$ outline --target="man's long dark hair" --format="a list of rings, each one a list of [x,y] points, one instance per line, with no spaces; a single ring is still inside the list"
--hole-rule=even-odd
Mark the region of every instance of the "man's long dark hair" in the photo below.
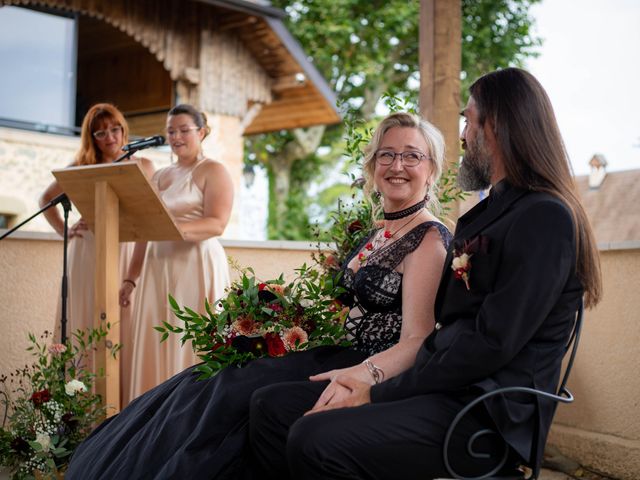
[[[495,135],[503,156],[506,178],[511,184],[520,188],[548,193],[560,199],[571,210],[576,230],[577,262],[576,271],[585,291],[585,305],[592,308],[601,300],[602,284],[598,250],[590,223],[578,197],[568,157],[549,98],[540,83],[528,72],[515,68],[508,68],[490,73],[476,80],[469,89],[476,103],[481,127],[488,121]]]

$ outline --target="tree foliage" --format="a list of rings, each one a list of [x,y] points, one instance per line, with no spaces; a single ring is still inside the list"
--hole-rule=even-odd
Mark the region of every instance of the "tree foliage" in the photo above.
[[[356,109],[364,121],[374,119],[381,98],[385,94],[416,104],[419,84],[418,58],[419,0],[273,0],[272,4],[288,12],[287,26],[342,102],[351,109]],[[268,238],[304,239],[309,237],[307,208],[311,201],[308,195],[309,184],[322,170],[336,161],[336,148],[342,141],[343,125],[327,127],[322,126],[253,137],[247,141],[247,161],[267,168],[270,185]],[[540,0],[462,0],[462,89],[465,93],[469,83],[484,72],[507,66],[520,66],[527,57],[533,55],[540,41],[532,36],[530,31],[533,21],[529,14],[530,6]],[[323,146],[333,155],[318,155],[318,148]]]

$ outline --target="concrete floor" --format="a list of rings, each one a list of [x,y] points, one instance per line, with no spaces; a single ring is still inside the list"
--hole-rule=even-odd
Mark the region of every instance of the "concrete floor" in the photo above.
[[[547,469],[542,469],[540,475],[539,480],[573,480],[573,477],[572,477],[560,472]]]

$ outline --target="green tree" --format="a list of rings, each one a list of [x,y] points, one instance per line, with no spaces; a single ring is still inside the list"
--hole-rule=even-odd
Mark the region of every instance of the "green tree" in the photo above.
[[[272,0],[273,5],[284,9],[288,13],[287,26],[345,105],[356,110],[365,122],[373,119],[381,98],[385,93],[415,104],[419,85],[418,56],[419,0]],[[269,180],[269,238],[304,239],[309,237],[307,208],[311,200],[307,192],[311,181],[339,157],[337,153],[343,132],[343,125],[319,126],[253,137],[247,141],[247,162],[265,166]],[[533,21],[529,14],[530,6],[540,0],[462,0],[462,79],[464,92],[470,81],[485,72],[504,66],[521,66],[526,57],[533,55],[540,41],[532,36],[530,29]],[[332,154],[322,156],[317,153],[321,145]]]

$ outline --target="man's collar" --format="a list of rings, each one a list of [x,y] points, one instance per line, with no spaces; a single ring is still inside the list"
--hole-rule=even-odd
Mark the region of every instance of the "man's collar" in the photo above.
[[[489,202],[492,202],[499,198],[509,189],[510,185],[504,178],[491,187],[489,194]]]

